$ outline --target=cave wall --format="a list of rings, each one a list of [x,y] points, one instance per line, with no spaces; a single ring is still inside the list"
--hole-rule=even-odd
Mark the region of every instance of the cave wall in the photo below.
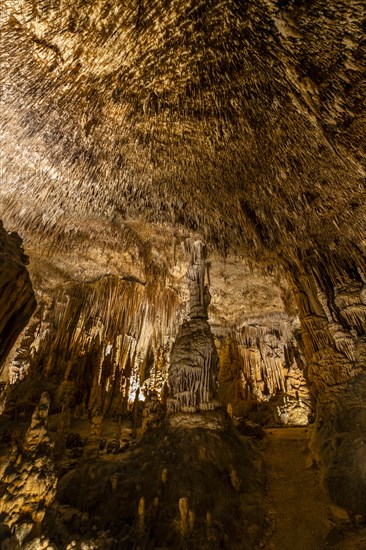
[[[178,280],[172,285],[148,283],[130,276],[122,278],[108,275],[87,283],[64,281],[52,287],[37,286],[38,308],[30,323],[24,331],[17,348],[8,362],[9,382],[5,412],[16,419],[20,415],[29,417],[39,398],[41,391],[50,391],[52,412],[60,410],[65,399],[69,402],[73,412],[77,416],[101,414],[106,417],[117,417],[130,409],[139,388],[139,399],[144,399],[150,390],[162,396],[164,387],[168,380],[171,349],[176,338],[179,324],[188,317],[189,310],[184,292],[177,291]],[[261,317],[248,318],[245,323],[233,330],[214,323],[212,328],[221,363],[219,378],[221,402],[237,416],[250,414],[253,421],[265,424],[294,425],[306,425],[312,412],[312,404],[304,376],[304,359],[297,344],[298,320],[283,313],[269,314]],[[216,301],[214,298],[213,312],[218,323]],[[193,356],[185,362],[195,361]]]
[[[5,229],[0,219],[0,370],[8,354],[20,333],[28,322],[36,307],[36,301],[31,282],[26,267],[28,260],[23,251],[21,238],[15,233],[8,233]]]
[[[308,365],[308,379],[312,393],[316,401],[316,419],[312,439],[312,448],[322,468],[325,485],[330,495],[336,503],[357,513],[363,514],[366,508],[366,407],[366,284],[364,258],[360,251],[351,246],[348,251],[340,249],[317,255],[305,263],[304,267],[296,272],[294,278],[297,289],[296,295],[301,322],[304,352]]]
[[[303,402],[305,373],[317,408],[312,448],[320,463],[328,491],[337,503],[363,513],[365,506],[365,272],[359,252],[346,254],[365,235],[364,100],[362,43],[364,19],[360,0],[320,0],[313,2],[263,0],[197,2],[160,2],[152,1],[123,3],[112,10],[107,0],[90,3],[7,0],[1,20],[3,57],[1,158],[3,182],[0,191],[0,205],[6,225],[19,231],[35,246],[59,250],[66,264],[72,242],[79,255],[82,244],[90,253],[91,263],[98,263],[93,251],[97,249],[111,271],[111,250],[131,247],[131,226],[143,216],[148,223],[179,225],[200,233],[226,255],[228,250],[271,264],[285,263],[293,275],[300,315],[306,370],[302,368],[297,346],[268,330],[247,328],[222,346],[228,394],[224,396],[227,404],[283,399],[278,416],[287,417],[291,405]],[[59,410],[64,399],[83,415],[117,415],[126,408],[126,402],[149,377],[151,387],[161,390],[166,376],[176,297],[170,289],[155,291],[150,285],[109,278],[89,284],[68,284],[44,297],[9,366],[13,385],[8,389],[6,410],[12,418],[29,418],[42,390],[50,390],[52,409]],[[27,279],[19,239],[0,228],[0,365],[34,309],[34,299]]]
[[[167,377],[168,359],[171,338],[174,333],[178,303],[176,292],[158,285],[146,285],[136,281],[107,276],[92,283],[83,284],[75,283],[64,285],[51,292],[44,294],[32,322],[28,326],[9,366],[10,380],[5,411],[12,416],[18,416],[18,410],[30,410],[37,401],[42,390],[50,392],[53,411],[61,409],[63,402],[67,400],[76,415],[89,415],[118,416],[126,412],[138,388],[145,386],[160,393]]]
[[[247,319],[240,328],[217,340],[220,360],[219,382],[220,386],[219,394],[221,400],[235,416],[244,416],[264,425],[307,425],[313,416],[313,404],[306,379],[306,362],[299,344],[299,323],[297,318],[283,314]]]

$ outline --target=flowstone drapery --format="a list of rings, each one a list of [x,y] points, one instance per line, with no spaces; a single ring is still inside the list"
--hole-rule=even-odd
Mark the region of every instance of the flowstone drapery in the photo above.
[[[201,241],[192,241],[186,240],[185,248],[190,254],[190,264],[187,271],[186,278],[190,294],[189,303],[189,319],[181,325],[171,354],[171,365],[169,371],[169,383],[171,396],[168,401],[168,409],[172,414],[179,411],[193,413],[198,411],[213,410],[218,404],[214,399],[216,392],[216,378],[218,366],[218,357],[210,327],[207,321],[208,315],[208,306],[210,302],[210,295],[208,287],[205,283],[206,274],[209,281],[209,263],[207,259],[207,252],[205,244]]]

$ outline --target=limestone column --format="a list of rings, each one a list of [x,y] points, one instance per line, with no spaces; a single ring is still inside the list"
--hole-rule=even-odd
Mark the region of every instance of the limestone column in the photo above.
[[[210,298],[209,290],[205,282],[209,266],[207,259],[207,250],[205,244],[201,241],[185,241],[185,247],[191,256],[187,272],[186,279],[190,294],[189,301],[189,319],[180,326],[177,337],[172,349],[168,382],[169,380],[170,397],[168,401],[168,411],[172,413],[181,411],[191,413],[214,409],[219,405],[215,399],[216,391],[216,379],[218,367],[218,357],[211,330],[207,321]]]

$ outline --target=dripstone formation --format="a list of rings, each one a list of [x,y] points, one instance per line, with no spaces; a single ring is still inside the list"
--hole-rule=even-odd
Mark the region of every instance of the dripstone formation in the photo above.
[[[27,547],[25,541],[28,537],[28,543],[35,536],[41,536],[40,526],[45,516],[46,509],[55,501],[57,478],[52,457],[52,444],[49,436],[47,422],[50,402],[48,394],[44,392],[32,416],[31,423],[24,436],[22,441],[13,440],[11,452],[8,457],[1,456],[0,477],[2,484],[0,491],[0,515],[9,534],[14,533],[12,548]],[[39,547],[43,546],[38,539]],[[36,541],[34,547],[38,546]]]
[[[205,244],[201,240],[186,243],[190,256],[190,264],[186,276],[189,292],[189,319],[179,328],[175,342],[171,352],[169,374],[169,381],[171,396],[168,402],[170,412],[193,412],[211,410],[218,406],[215,396],[217,391],[217,384],[218,356],[210,327],[207,321],[210,298],[209,288],[205,283],[206,276],[209,272],[209,264],[207,260],[207,250]]]
[[[268,427],[301,425],[311,447],[313,465],[328,494],[353,526],[365,531],[366,361],[366,215],[364,2],[360,0],[139,0],[125,2],[61,0],[4,0],[0,16],[0,219],[0,309],[0,456],[1,460],[0,544],[35,548],[125,550],[130,548],[241,549],[264,545],[263,474],[257,440]],[[343,528],[338,531],[339,550],[349,549]],[[20,512],[29,485],[30,504],[25,518]],[[45,496],[32,489],[40,481]]]
[[[308,363],[310,386],[316,399],[317,413],[312,439],[312,449],[324,468],[324,481],[329,492],[337,503],[363,515],[366,508],[366,433],[365,429],[366,415],[365,409],[366,387],[366,338],[365,334],[366,320],[365,278],[366,272],[364,261],[358,257],[358,263],[351,257],[343,258],[342,264],[335,262],[332,254],[328,253],[297,274],[298,286],[297,298],[303,333],[304,350]]]

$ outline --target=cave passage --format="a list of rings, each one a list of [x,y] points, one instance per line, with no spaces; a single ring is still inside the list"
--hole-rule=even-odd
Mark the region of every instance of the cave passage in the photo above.
[[[264,457],[266,476],[266,510],[269,526],[262,548],[266,550],[307,550],[311,549],[322,550],[340,549],[345,550],[358,550],[366,547],[366,534],[361,524],[354,530],[350,530],[351,519],[345,510],[335,505],[326,493],[322,484],[321,473],[314,460],[309,448],[309,441],[312,427],[288,427],[286,428],[268,428],[266,432],[267,438],[265,444]]]
[[[0,191],[0,550],[359,550],[366,547],[366,236],[364,36],[365,20],[362,0],[7,0],[1,4]]]

